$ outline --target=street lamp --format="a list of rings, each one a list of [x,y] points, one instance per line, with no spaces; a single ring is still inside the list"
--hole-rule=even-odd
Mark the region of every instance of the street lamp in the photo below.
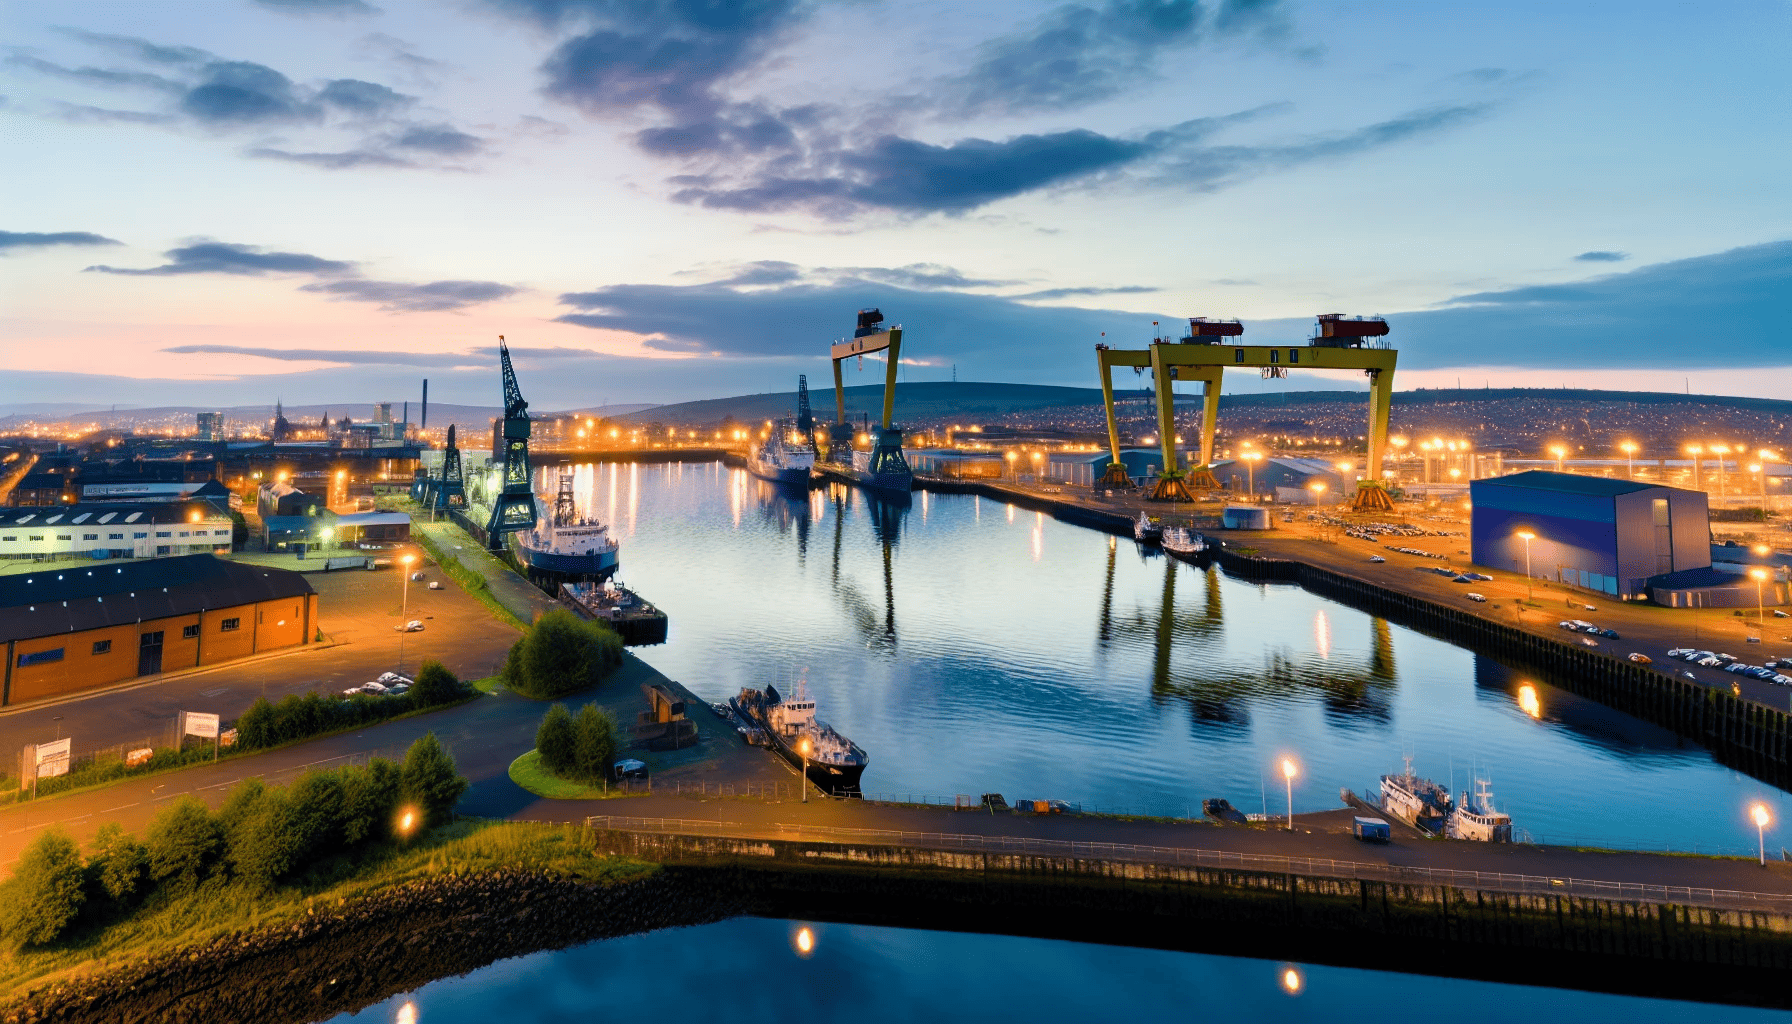
[[[1327,486],[1323,481],[1313,481],[1308,488],[1314,492],[1314,504],[1317,505],[1321,503]]]
[[[1765,508],[1766,490],[1764,469],[1763,465],[1757,463],[1748,466],[1748,471],[1758,475],[1760,490],[1763,506]]]
[[[1006,458],[1009,464],[1011,477],[1017,481],[1017,474],[1016,461],[1018,457],[1016,452],[1011,450],[1006,453]]]
[[[401,621],[399,625],[401,636],[400,648],[397,671],[402,673],[404,658],[404,648],[406,637],[408,633],[408,584],[410,580],[410,567],[415,559],[415,555],[405,554],[400,560],[403,571],[403,577],[401,607]]]
[[[1720,499],[1725,496],[1725,485],[1726,457],[1731,451],[1730,447],[1726,445],[1713,445],[1710,450],[1718,456],[1717,464],[1719,477]]]
[[[1758,628],[1764,629],[1764,605],[1762,593],[1763,585],[1769,574],[1765,568],[1756,567],[1749,570],[1749,575],[1757,584],[1757,610]]]
[[[1552,445],[1549,449],[1550,453],[1555,457],[1558,473],[1564,472],[1564,465],[1563,461],[1567,451],[1566,447],[1559,445]]]
[[[1700,481],[1700,456],[1703,452],[1703,446],[1696,444],[1686,445],[1685,450],[1692,456],[1693,484],[1693,490],[1701,490]]]
[[[1281,770],[1285,779],[1287,796],[1289,829],[1292,833],[1294,827],[1292,804],[1292,780],[1298,773],[1298,767],[1292,758],[1284,757],[1281,762]]]
[[[1770,813],[1764,803],[1756,803],[1751,810],[1752,821],[1757,825],[1760,865],[1765,867],[1764,832],[1765,828],[1771,821]]]
[[[1634,454],[1638,449],[1637,445],[1626,440],[1619,445],[1620,449],[1625,452],[1627,461],[1627,479],[1634,480],[1634,475],[1633,460]]]
[[[807,803],[807,770],[808,760],[811,749],[811,741],[804,737],[799,746],[803,761],[802,776],[799,783],[802,788],[802,802]]]
[[[1248,451],[1241,454],[1241,459],[1245,461],[1247,466],[1247,486],[1253,501],[1255,501],[1254,482],[1254,463],[1264,457],[1260,452]]]
[[[1518,531],[1516,535],[1525,542],[1527,589],[1527,602],[1531,601],[1533,596],[1532,585],[1531,560],[1531,541],[1536,538],[1534,532],[1528,531]]]

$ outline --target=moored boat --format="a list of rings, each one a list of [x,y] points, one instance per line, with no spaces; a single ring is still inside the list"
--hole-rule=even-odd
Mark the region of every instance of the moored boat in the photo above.
[[[782,695],[769,683],[764,690],[745,688],[730,703],[730,707],[746,722],[763,730],[772,746],[793,766],[806,771],[808,780],[825,791],[837,793],[856,793],[869,757],[864,750],[815,715],[816,703],[806,692],[806,685],[799,682],[796,694],[790,698]]]
[[[554,505],[550,513],[539,495],[534,496],[537,513],[535,527],[513,534],[517,561],[528,576],[537,582],[558,580],[601,581],[613,576],[619,565],[619,543],[610,535],[607,525],[594,518],[578,516],[573,497],[571,475],[561,475]]]
[[[796,431],[794,424],[786,420],[779,420],[773,425],[767,439],[750,447],[746,467],[754,475],[776,483],[806,487],[809,483],[816,459],[816,453],[804,442],[792,441]]]
[[[1141,511],[1133,524],[1134,539],[1140,542],[1154,542],[1161,538],[1163,530],[1160,524],[1150,519],[1145,512]]]
[[[1494,808],[1489,779],[1475,778],[1473,796],[1463,793],[1456,807],[1448,817],[1445,831],[1449,838],[1486,842],[1512,842],[1512,821],[1510,815]]]
[[[1160,543],[1164,550],[1175,556],[1190,559],[1205,552],[1207,546],[1205,540],[1201,535],[1186,527],[1169,527],[1163,529]]]
[[[1402,775],[1381,775],[1381,809],[1407,823],[1433,834],[1441,833],[1455,807],[1447,787],[1414,775],[1410,757],[1405,759],[1405,768]]]

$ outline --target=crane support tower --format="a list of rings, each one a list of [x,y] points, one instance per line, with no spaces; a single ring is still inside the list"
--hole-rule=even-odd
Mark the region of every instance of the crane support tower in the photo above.
[[[504,417],[495,427],[494,454],[500,473],[500,487],[492,500],[491,516],[487,526],[487,547],[494,551],[503,550],[505,534],[531,529],[537,524],[528,453],[528,442],[532,431],[526,403],[521,394],[504,337],[499,336],[504,398]]]
[[[425,505],[432,511],[466,508],[466,499],[461,454],[456,442],[456,425],[451,423],[448,428],[440,477],[430,481],[426,490]]]
[[[832,344],[830,352],[836,392],[836,422],[830,427],[828,460],[855,469],[852,452],[853,430],[847,419],[841,366],[842,360],[880,351],[888,351],[881,424],[875,435],[874,444],[862,477],[871,486],[907,492],[912,482],[912,473],[901,450],[902,431],[892,426],[893,409],[902,335],[901,325],[883,325],[884,318],[878,308],[859,310],[854,337]]]
[[[1358,511],[1391,510],[1392,502],[1381,477],[1397,351],[1376,339],[1386,337],[1390,329],[1384,319],[1321,314],[1315,333],[1304,346],[1283,347],[1242,345],[1242,323],[1191,318],[1189,335],[1179,339],[1155,338],[1147,350],[1122,350],[1096,345],[1112,461],[1099,486],[1125,486],[1130,482],[1121,463],[1111,372],[1116,365],[1151,369],[1164,467],[1151,496],[1155,500],[1194,501],[1190,486],[1217,487],[1211,469],[1222,377],[1225,367],[1258,368],[1266,376],[1284,377],[1288,369],[1361,369],[1371,382],[1365,470],[1358,482],[1354,506]],[[1172,385],[1178,380],[1203,382],[1200,463],[1187,472],[1179,468],[1175,444]]]
[[[806,374],[800,374],[797,398],[797,408],[796,427],[803,437],[811,453],[818,452],[815,434],[815,421],[812,411],[806,377]]]

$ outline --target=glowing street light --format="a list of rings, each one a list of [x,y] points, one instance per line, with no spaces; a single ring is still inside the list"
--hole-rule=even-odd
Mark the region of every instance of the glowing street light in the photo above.
[[[415,809],[407,806],[401,810],[396,825],[400,837],[408,839],[415,830],[419,822],[419,817]]]
[[[1536,536],[1532,531],[1522,530],[1515,534],[1525,542],[1526,562],[1527,594],[1527,602],[1531,601],[1533,596],[1532,585],[1531,558],[1531,542]]]
[[[1764,605],[1762,593],[1764,583],[1769,576],[1768,569],[1757,567],[1749,570],[1749,575],[1756,582],[1757,590],[1757,612],[1758,628],[1764,628]]]
[[[1627,479],[1634,479],[1633,458],[1638,446],[1632,442],[1626,441],[1617,446],[1626,453],[1627,467]]]
[[[1278,976],[1278,983],[1285,993],[1291,996],[1298,996],[1304,988],[1304,979],[1299,969],[1292,965],[1284,965]]]
[[[1288,810],[1288,827],[1291,833],[1294,829],[1294,823],[1292,807],[1292,782],[1298,773],[1298,767],[1292,758],[1284,757],[1281,762],[1281,771],[1284,776],[1286,785]]]
[[[1315,497],[1314,501],[1315,505],[1320,504],[1323,500],[1323,495],[1328,486],[1322,481],[1314,481],[1308,486],[1314,493]]]
[[[402,673],[404,658],[404,650],[405,640],[408,633],[408,584],[410,580],[410,567],[415,560],[415,555],[407,554],[400,559],[403,570],[400,631],[401,635],[398,665],[398,671]]]
[[[806,958],[813,954],[815,946],[815,937],[811,927],[803,926],[798,929],[793,937],[793,945],[799,956]]]
[[[1254,502],[1255,498],[1254,483],[1254,464],[1264,457],[1262,453],[1254,451],[1246,451],[1241,454],[1241,459],[1247,464],[1247,485]]]
[[[802,802],[807,803],[807,772],[808,760],[811,750],[811,741],[804,737],[799,746],[803,761],[802,777],[799,784],[802,788]]]
[[[1561,445],[1553,445],[1549,447],[1549,452],[1555,457],[1556,463],[1556,471],[1559,473],[1564,472],[1564,465],[1563,461],[1567,451],[1566,447]]]
[[[1693,480],[1693,490],[1702,490],[1699,482],[1700,474],[1700,457],[1704,450],[1702,445],[1690,444],[1685,447],[1686,452],[1692,456]]]
[[[1759,856],[1761,865],[1765,867],[1764,834],[1765,827],[1771,822],[1771,814],[1764,803],[1756,803],[1751,810],[1752,821],[1756,824],[1758,832]]]
[[[1720,499],[1725,496],[1725,481],[1726,457],[1731,451],[1729,445],[1711,445],[1711,451],[1718,456],[1717,464],[1719,477]]]

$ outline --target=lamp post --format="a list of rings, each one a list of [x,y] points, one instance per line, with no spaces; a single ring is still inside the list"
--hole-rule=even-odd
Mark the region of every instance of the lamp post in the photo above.
[[[1322,481],[1314,481],[1309,486],[1310,490],[1314,493],[1314,505],[1319,505],[1323,499],[1323,495],[1327,488],[1326,484]]]
[[[1555,458],[1557,466],[1556,472],[1560,473],[1564,472],[1564,459],[1567,452],[1566,446],[1558,445],[1553,445],[1548,449]]]
[[[1757,611],[1758,629],[1764,629],[1764,614],[1763,585],[1769,574],[1765,568],[1756,567],[1749,570],[1749,575],[1756,582],[1757,590]]]
[[[803,760],[802,775],[799,784],[802,788],[802,802],[807,803],[807,768],[808,760],[811,749],[810,739],[804,738],[799,745]]]
[[[1638,449],[1637,445],[1626,440],[1619,445],[1620,449],[1625,452],[1627,463],[1627,479],[1634,480],[1633,456]]]
[[[1696,444],[1686,445],[1685,449],[1692,457],[1693,490],[1701,490],[1700,479],[1700,456],[1703,452],[1703,446]]]
[[[1531,566],[1531,541],[1536,537],[1532,531],[1518,531],[1516,535],[1525,542],[1525,551],[1527,587],[1527,603],[1533,599],[1533,589]]]
[[[1719,480],[1720,499],[1725,496],[1725,483],[1726,457],[1732,450],[1726,445],[1713,445],[1710,450],[1718,456],[1717,464]]]
[[[1766,492],[1764,467],[1761,463],[1748,465],[1748,471],[1757,475],[1758,477],[1763,508],[1765,508],[1766,502]]]
[[[1764,832],[1765,828],[1771,821],[1771,816],[1764,803],[1756,803],[1751,810],[1752,821],[1757,825],[1758,837],[1759,858],[1761,866],[1765,866]]]
[[[397,672],[402,673],[404,661],[404,648],[406,637],[408,633],[408,584],[410,580],[410,567],[415,559],[413,555],[407,554],[400,559],[404,579],[402,587],[400,632],[401,638]]]
[[[1292,759],[1284,757],[1281,762],[1281,770],[1285,779],[1287,798],[1289,830],[1294,832],[1294,824],[1292,806],[1292,780],[1298,773],[1298,767]]]
[[[1241,453],[1241,457],[1247,464],[1247,488],[1254,504],[1256,500],[1254,488],[1254,463],[1263,458],[1262,454],[1254,451]]]

